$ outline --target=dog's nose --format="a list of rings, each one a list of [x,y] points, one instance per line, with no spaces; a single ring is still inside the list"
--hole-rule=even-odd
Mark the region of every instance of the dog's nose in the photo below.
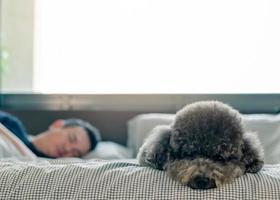
[[[194,189],[206,189],[215,188],[216,186],[216,185],[214,180],[207,177],[199,176],[198,176],[194,178],[189,182],[188,186]]]

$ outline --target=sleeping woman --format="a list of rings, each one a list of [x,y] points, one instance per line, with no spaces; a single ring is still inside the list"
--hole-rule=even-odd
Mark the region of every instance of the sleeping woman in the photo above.
[[[19,119],[12,115],[6,112],[0,111],[0,146],[6,143],[5,140],[10,144],[14,145],[22,155],[32,158],[39,157],[51,158],[70,157],[81,157],[87,153],[95,148],[97,144],[101,139],[99,131],[93,126],[89,123],[80,119],[59,119],[53,122],[46,131],[44,131],[35,136],[32,140],[29,138],[25,128]]]

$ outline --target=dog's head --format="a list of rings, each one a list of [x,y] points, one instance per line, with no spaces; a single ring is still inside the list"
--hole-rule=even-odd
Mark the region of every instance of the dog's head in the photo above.
[[[237,177],[241,176],[244,171],[240,165],[240,160],[242,157],[242,151],[244,128],[239,112],[227,105],[217,101],[206,102],[199,102],[188,105],[184,108],[177,112],[175,121],[172,127],[172,132],[170,140],[170,145],[171,149],[170,156],[174,162],[169,167],[169,173],[181,182],[193,188],[206,189],[217,187],[226,182],[228,182]],[[176,175],[172,174],[177,170]]]

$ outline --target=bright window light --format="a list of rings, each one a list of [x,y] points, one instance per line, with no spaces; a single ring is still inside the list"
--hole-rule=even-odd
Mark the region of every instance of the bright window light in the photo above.
[[[280,92],[280,80],[278,70],[280,66],[280,0],[239,0],[233,1],[215,0],[211,1],[205,0],[190,1],[180,0],[55,0],[37,0],[36,10],[35,69],[35,91],[45,93],[190,93],[271,93]]]

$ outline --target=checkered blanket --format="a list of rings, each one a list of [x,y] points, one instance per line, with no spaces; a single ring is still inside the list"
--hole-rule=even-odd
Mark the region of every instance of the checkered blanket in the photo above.
[[[145,167],[139,166],[135,160],[104,161],[100,160],[62,159],[56,160],[25,161],[5,160],[0,160],[0,199],[111,199],[206,199],[251,199],[267,199],[271,200],[276,199],[280,199],[280,165],[266,165],[261,172],[257,174],[248,174],[236,179],[232,184],[227,184],[220,188],[207,190],[193,190],[187,187],[181,185],[168,177],[165,172]]]

